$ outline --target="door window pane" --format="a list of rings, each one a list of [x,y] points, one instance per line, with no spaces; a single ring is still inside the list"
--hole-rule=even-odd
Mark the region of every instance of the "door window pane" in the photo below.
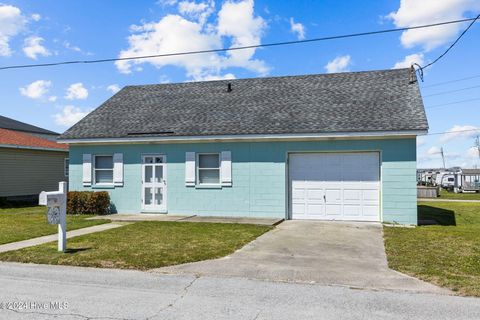
[[[163,166],[156,166],[155,169],[155,181],[158,182],[162,182],[163,180]]]
[[[217,169],[213,169],[206,170],[208,169],[201,169],[203,170],[199,170],[199,183],[202,184],[219,184],[219,170]]]
[[[163,163],[163,157],[155,157],[155,163]]]
[[[199,157],[199,168],[219,168],[219,154],[200,154]]]
[[[153,163],[153,157],[146,157],[145,159],[145,163]]]
[[[155,197],[155,204],[157,205],[161,205],[163,202],[163,188],[156,188]]]
[[[148,183],[153,182],[153,166],[145,166],[145,174],[144,181]]]
[[[151,205],[152,203],[152,188],[145,188],[145,197],[144,201],[145,205]]]

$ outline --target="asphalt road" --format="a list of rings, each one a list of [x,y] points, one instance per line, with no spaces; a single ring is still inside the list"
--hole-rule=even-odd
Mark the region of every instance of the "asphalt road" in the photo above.
[[[197,277],[190,275],[166,275],[145,272],[52,266],[27,265],[7,263],[0,263],[0,319],[189,319],[383,319],[480,319],[480,299],[432,294],[397,291],[384,291],[362,290],[313,284],[273,282],[240,278]]]

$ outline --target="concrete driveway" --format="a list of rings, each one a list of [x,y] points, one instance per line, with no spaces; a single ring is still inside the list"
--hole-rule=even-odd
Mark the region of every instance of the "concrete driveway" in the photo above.
[[[325,285],[334,285],[360,288],[402,290],[435,293],[451,293],[446,290],[394,271],[388,268],[383,241],[382,227],[380,224],[306,221],[295,221],[289,220],[279,225],[272,231],[262,236],[231,255],[224,258],[156,269],[155,272],[174,274],[190,274],[229,277],[239,277],[277,281],[318,283]]]

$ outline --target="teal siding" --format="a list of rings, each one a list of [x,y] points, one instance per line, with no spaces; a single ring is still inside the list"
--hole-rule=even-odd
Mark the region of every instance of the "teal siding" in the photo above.
[[[405,139],[350,140],[303,142],[242,142],[220,143],[166,144],[95,145],[70,145],[70,190],[92,190],[82,186],[82,153],[102,154],[120,152],[124,153],[124,186],[107,189],[118,212],[125,213],[136,213],[141,211],[141,154],[160,153],[167,155],[167,208],[169,214],[189,214],[221,216],[286,217],[286,160],[288,152],[329,151],[379,151],[381,156],[382,200],[383,221],[405,224],[417,224],[416,193],[416,145],[415,138]],[[219,189],[201,189],[185,186],[185,152],[218,152],[227,150],[232,152],[232,172],[233,186]]]

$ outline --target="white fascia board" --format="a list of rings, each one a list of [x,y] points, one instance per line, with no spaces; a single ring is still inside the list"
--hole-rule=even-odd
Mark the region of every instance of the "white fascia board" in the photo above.
[[[0,148],[4,148],[21,149],[31,150],[44,151],[51,151],[68,153],[70,151],[67,149],[49,148],[24,146],[18,145],[0,144]]]
[[[118,138],[95,138],[73,139],[59,139],[58,143],[75,144],[120,144],[143,143],[184,143],[217,142],[246,142],[250,141],[254,142],[261,141],[300,141],[304,140],[309,141],[319,140],[352,139],[380,139],[414,137],[425,134],[429,131],[426,130],[413,130],[409,131],[392,131],[360,132],[331,133],[299,134],[261,134],[239,135],[223,135],[201,136],[184,136],[156,137],[140,137]]]

